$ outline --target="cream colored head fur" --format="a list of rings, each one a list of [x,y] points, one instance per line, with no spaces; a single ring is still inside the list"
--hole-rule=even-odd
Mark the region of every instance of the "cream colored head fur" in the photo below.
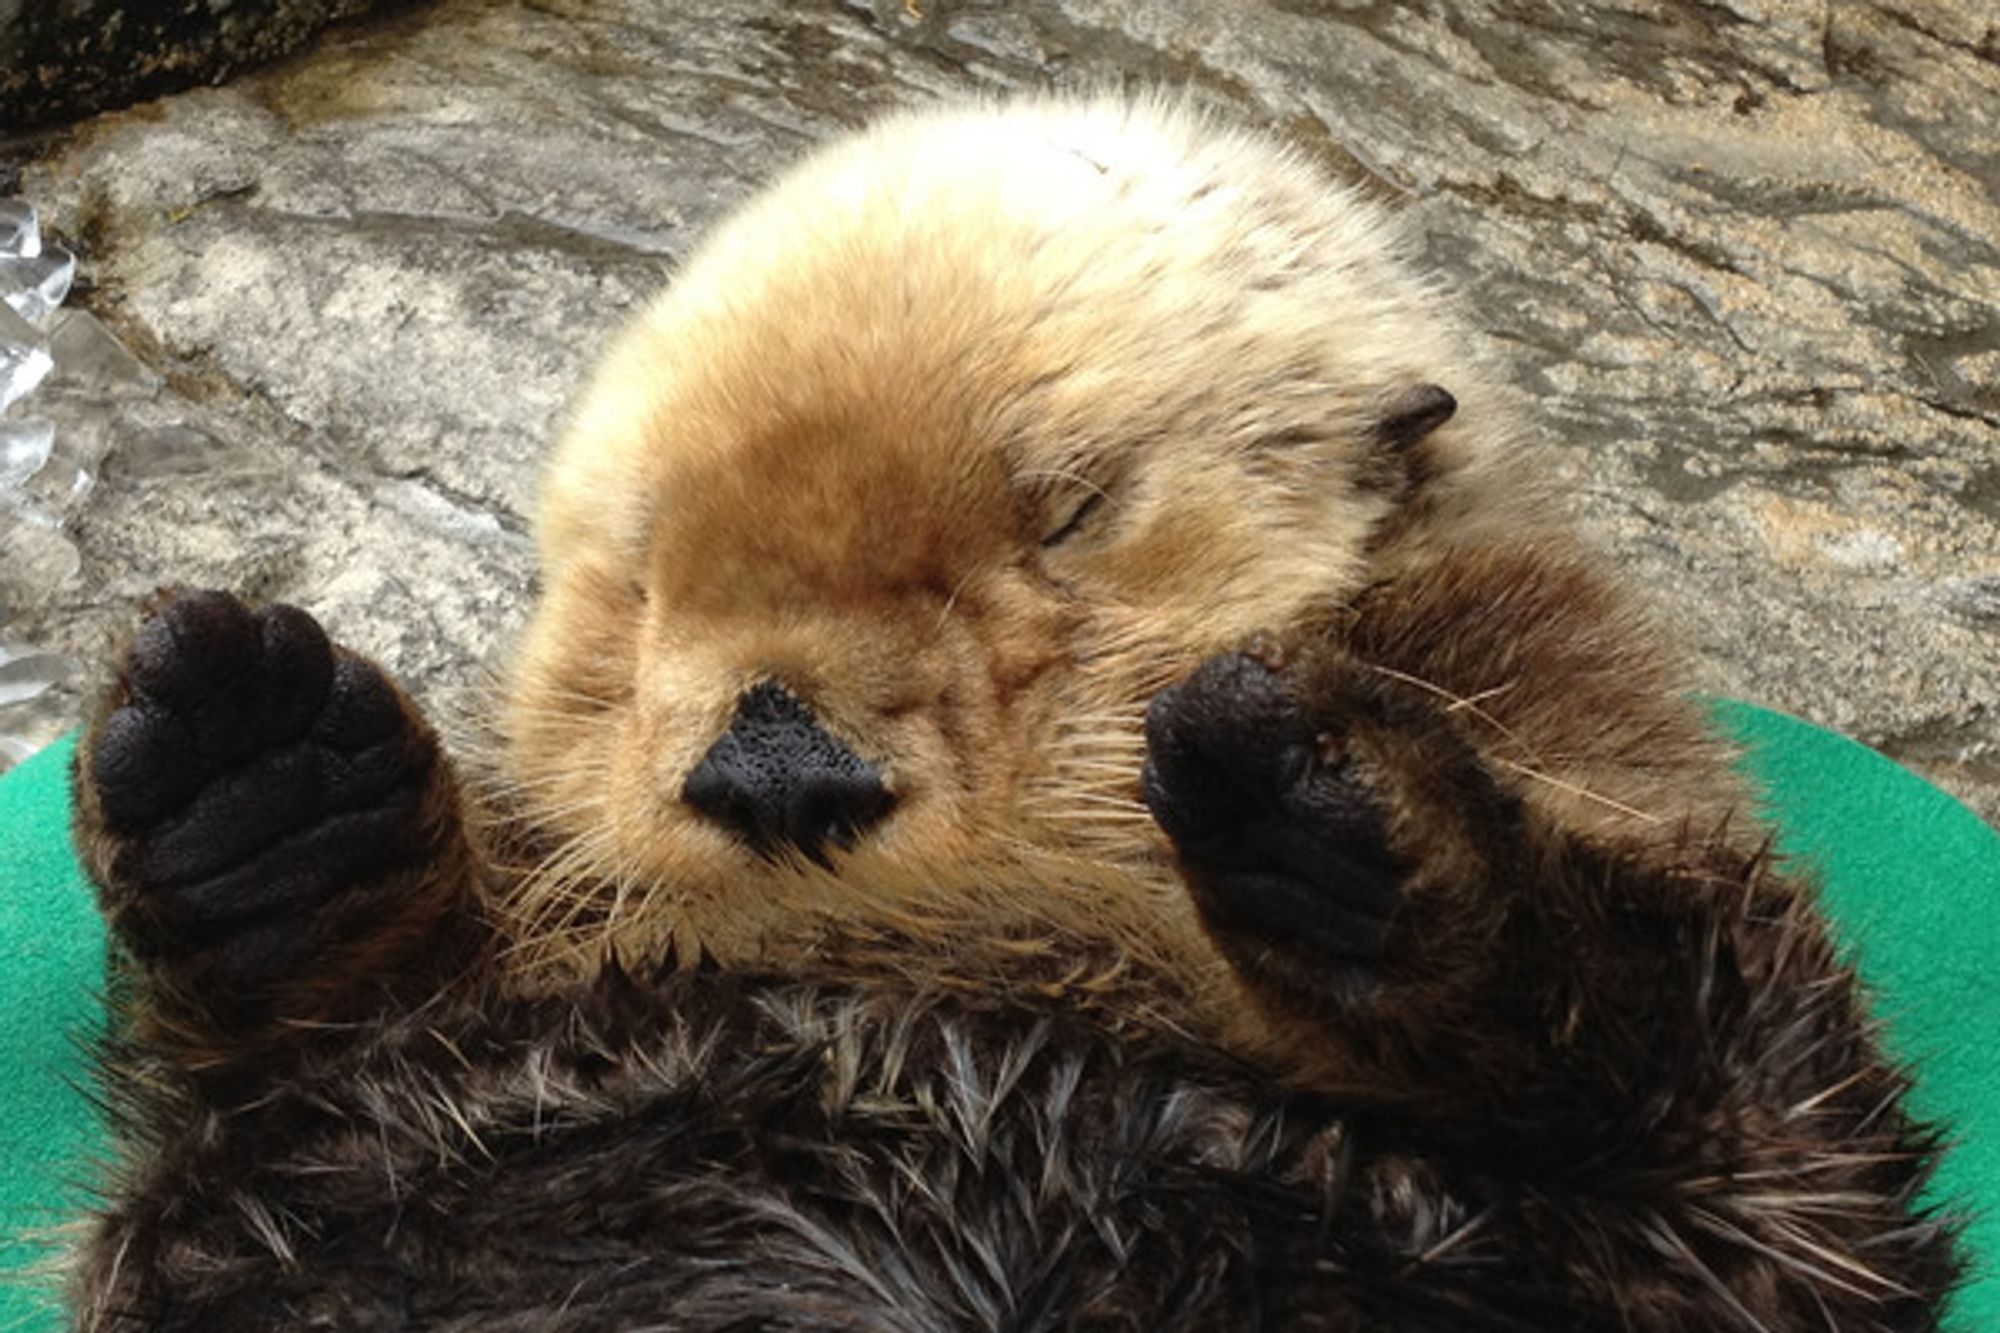
[[[1382,449],[1370,434],[1393,395],[1425,380],[1447,384],[1462,407],[1437,438],[1458,485],[1504,490],[1498,450],[1510,432],[1420,280],[1405,265],[1391,220],[1290,152],[1166,106],[1110,101],[1031,103],[906,114],[823,150],[723,224],[606,359],[549,467],[537,529],[545,592],[512,674],[504,737],[518,815],[541,831],[541,864],[508,900],[532,960],[589,959],[674,942],[729,963],[781,961],[810,946],[826,919],[991,937],[1086,936],[1192,976],[1214,966],[1138,793],[1142,713],[1152,693],[1211,654],[1326,616],[1369,578],[1392,499],[1374,478]],[[682,785],[751,683],[781,680],[845,743],[883,769],[899,804],[830,874],[763,862],[682,802]]]

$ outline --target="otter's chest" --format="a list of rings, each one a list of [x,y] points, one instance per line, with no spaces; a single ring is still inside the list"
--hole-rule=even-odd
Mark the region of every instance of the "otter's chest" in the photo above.
[[[498,1005],[488,1014],[433,1015],[309,1062],[250,1107],[200,1118],[166,1142],[96,1248],[104,1286],[88,1298],[148,1311],[156,1328],[524,1329],[997,1328],[1513,1328],[1509,1311],[1551,1313],[1507,1258],[1509,1228],[1479,1221],[1489,1188],[1454,1189],[1435,1162],[1370,1154],[1324,1102],[1278,1093],[1230,1066],[1192,1053],[1134,1048],[1073,1019],[785,986],[748,987],[711,978],[672,979],[655,991],[616,981],[577,999]]]

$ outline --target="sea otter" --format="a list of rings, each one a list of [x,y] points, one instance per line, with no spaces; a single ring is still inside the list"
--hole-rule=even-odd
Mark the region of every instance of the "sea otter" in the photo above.
[[[78,838],[125,956],[104,1081],[126,1148],[71,1285],[79,1328],[1678,1330],[1932,1329],[1956,1272],[1951,1224],[1917,1202],[1934,1154],[1803,885],[1773,863],[1667,652],[1537,499],[1534,459],[1384,216],[1287,151],[1157,103],[1052,100],[904,115],[818,154],[723,225],[606,359],[549,468],[537,527],[544,586],[488,743],[463,783],[412,703],[300,611],[201,592],[166,596],[140,630],[78,761]]]

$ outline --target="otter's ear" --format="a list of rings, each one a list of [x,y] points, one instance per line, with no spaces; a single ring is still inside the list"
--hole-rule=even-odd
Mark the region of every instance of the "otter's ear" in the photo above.
[[[1454,415],[1458,404],[1452,394],[1436,384],[1422,383],[1399,391],[1387,399],[1376,429],[1380,440],[1394,450],[1402,452],[1421,442]]]

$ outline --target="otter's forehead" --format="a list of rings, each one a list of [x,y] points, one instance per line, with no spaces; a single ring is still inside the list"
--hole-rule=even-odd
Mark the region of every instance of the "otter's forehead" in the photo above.
[[[1302,165],[1265,144],[1198,132],[1189,118],[1107,104],[898,119],[807,163],[720,230],[669,292],[659,311],[662,324],[713,347],[732,389],[787,390],[768,374],[775,364],[801,378],[796,391],[837,393],[860,381],[875,395],[896,384],[931,393],[980,371],[991,392],[1026,391],[1063,376],[1084,396],[1105,396],[1110,376],[1154,391],[1116,394],[1124,410],[1151,400],[1165,409],[1203,384],[1242,373],[1297,379],[1371,380],[1386,352],[1366,336],[1421,295],[1392,260],[1385,219]]]
[[[740,422],[746,408],[813,409],[881,401],[884,395],[939,396],[965,414],[1006,408],[1010,395],[1113,403],[1138,435],[1169,420],[1217,381],[1255,378],[1332,395],[1378,382],[1402,349],[1373,346],[1368,331],[1407,326],[1417,289],[1390,261],[1385,221],[1318,175],[1263,144],[1195,133],[1185,120],[1110,106],[894,121],[805,165],[719,231],[665,296],[653,323],[683,351],[682,371]]]
[[[585,400],[544,493],[544,557],[559,562],[573,549],[649,548],[662,519],[698,523],[709,509],[742,548],[769,546],[744,515],[761,515],[764,531],[893,533],[904,551],[1013,535],[1070,503],[1044,490],[1113,488],[1143,465],[1186,478],[1219,458],[1303,457],[1335,483],[1388,393],[1433,376],[1454,354],[1421,286],[1396,259],[1393,232],[1376,211],[1269,144],[1215,133],[1187,114],[1121,104],[1046,104],[899,118],[808,160],[721,226],[616,350]],[[801,561],[899,543],[791,544]]]

